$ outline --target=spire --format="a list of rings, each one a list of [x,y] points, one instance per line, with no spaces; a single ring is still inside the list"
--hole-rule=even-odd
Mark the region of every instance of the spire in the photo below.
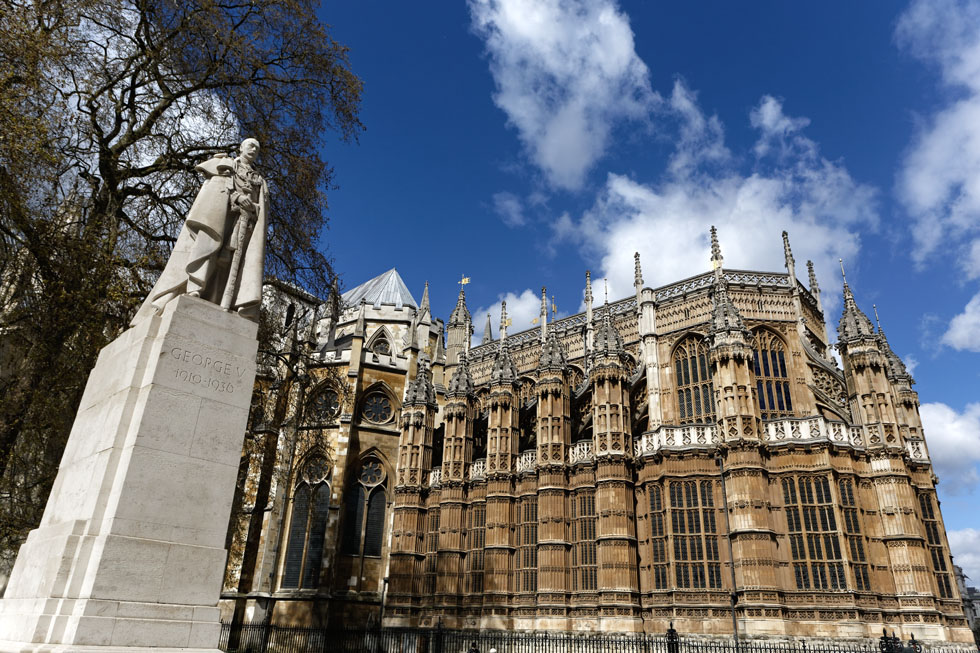
[[[722,268],[724,260],[721,251],[717,235],[717,229],[712,225],[710,229],[711,249],[711,259],[713,269],[718,269]]]
[[[712,225],[711,230],[712,256],[711,260],[714,268],[714,275],[712,301],[713,305],[711,327],[711,334],[739,332],[747,333],[742,317],[728,294],[728,284],[722,271],[723,260],[716,228]]]
[[[455,369],[451,378],[447,392],[447,397],[464,397],[473,393],[474,386],[468,365],[468,358],[466,352],[461,352],[459,359],[459,364]]]
[[[808,259],[807,265],[809,280],[809,288],[811,293],[815,298],[819,298],[820,288],[815,273],[813,261]]]
[[[506,330],[509,321],[507,317],[506,308],[506,303],[504,300],[501,305],[500,342],[500,346],[495,358],[493,368],[491,372],[491,384],[496,383],[513,383],[517,378],[517,370],[510,356],[508,348],[506,344]]]
[[[584,351],[586,355],[586,361],[588,361],[588,356],[592,350],[594,335],[593,295],[591,281],[591,273],[587,269],[586,274],[585,301],[586,323],[586,330],[584,347]]]
[[[419,365],[416,378],[408,384],[406,391],[404,405],[436,405],[436,396],[429,365],[429,360],[427,354],[422,354],[419,358]]]
[[[739,331],[747,331],[742,318],[727,292],[727,283],[722,276],[720,281],[716,280],[712,301],[713,305],[711,328],[712,333]]]
[[[870,320],[859,308],[844,275],[844,267],[841,259],[842,276],[844,280],[843,284],[844,304],[843,312],[838,327],[838,334],[840,342],[846,342],[861,339],[871,338],[875,336],[874,328]]]
[[[586,274],[585,301],[586,306],[587,322],[588,324],[592,324],[593,320],[592,308],[593,302],[593,298],[591,280],[591,273],[587,269]]]
[[[491,314],[488,311],[487,315],[484,332],[481,344],[489,344],[492,340]]]
[[[543,343],[538,368],[540,370],[554,370],[559,371],[566,366],[567,360],[556,330],[554,328],[548,332],[546,341]]]
[[[782,235],[784,250],[785,265],[788,271],[795,276],[795,261],[793,257],[789,240],[788,232],[783,230]]]
[[[501,306],[500,329],[500,348],[502,351],[505,347],[506,335],[506,330],[509,322],[506,311],[506,301],[502,301]]]
[[[545,342],[547,337],[547,328],[548,306],[547,300],[546,287],[542,285],[541,294],[541,303],[539,319],[540,319],[541,340],[542,346]]]
[[[425,283],[423,295],[420,308],[420,312],[430,311],[429,294],[429,285],[427,280]]]
[[[470,318],[470,314],[467,308],[465,298],[465,291],[461,287],[456,306],[451,314],[449,322],[450,327],[462,325]]]
[[[881,326],[876,305],[872,304],[879,337],[884,350],[884,354],[887,362],[887,376],[893,380],[903,380],[911,382],[912,378],[902,360],[892,349]]]
[[[639,252],[634,252],[634,284],[638,292],[642,287],[644,282],[643,282]]]
[[[598,329],[595,334],[594,351],[595,355],[620,355],[623,351],[623,339],[613,323],[611,317],[611,312],[607,302],[602,316],[602,320]]]

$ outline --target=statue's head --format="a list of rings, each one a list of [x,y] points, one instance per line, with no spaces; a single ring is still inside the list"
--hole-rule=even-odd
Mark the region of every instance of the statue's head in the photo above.
[[[258,155],[260,147],[259,142],[253,138],[247,138],[241,143],[240,150],[241,158],[250,164],[254,162]]]

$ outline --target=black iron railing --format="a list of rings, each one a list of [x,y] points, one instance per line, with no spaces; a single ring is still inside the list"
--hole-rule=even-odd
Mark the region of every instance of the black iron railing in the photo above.
[[[924,646],[913,638],[907,643],[887,634],[874,643],[792,640],[772,641],[692,638],[680,635],[672,628],[664,635],[638,633],[612,634],[553,632],[461,631],[438,628],[331,629],[314,627],[297,627],[262,624],[244,624],[233,632],[230,624],[223,624],[219,648],[229,653],[473,653],[491,653],[495,648],[495,653],[963,653],[977,648],[964,645],[936,645]]]

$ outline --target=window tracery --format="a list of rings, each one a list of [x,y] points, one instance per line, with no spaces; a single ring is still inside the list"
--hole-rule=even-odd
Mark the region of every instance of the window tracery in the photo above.
[[[715,420],[715,411],[712,380],[708,359],[707,347],[703,338],[688,336],[674,350],[672,360],[675,377],[678,418],[679,424],[700,423],[709,423]]]
[[[363,403],[362,410],[362,417],[369,422],[376,424],[387,424],[393,419],[394,411],[391,401],[387,395],[379,390],[368,394]]]
[[[670,514],[676,588],[721,588],[721,574],[714,504],[714,483],[708,480],[671,482],[669,486]]]
[[[329,512],[330,492],[329,480],[331,469],[325,457],[316,455],[309,458],[301,469],[293,495],[287,545],[285,555],[281,587],[285,589],[314,588],[318,586],[323,553],[325,534]]]
[[[846,589],[840,542],[829,482],[826,476],[782,478],[782,485],[793,563],[794,573],[797,589]]]
[[[762,419],[773,419],[786,416],[794,416],[786,360],[787,356],[785,346],[780,338],[767,330],[760,330],[755,333],[755,346],[753,350],[754,370]]]
[[[362,464],[345,497],[345,526],[342,547],[343,553],[350,555],[380,556],[382,550],[386,505],[386,486],[387,476],[384,466],[377,458],[369,457]]]

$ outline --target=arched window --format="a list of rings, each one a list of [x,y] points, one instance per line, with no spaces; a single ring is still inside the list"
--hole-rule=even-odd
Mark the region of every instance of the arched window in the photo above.
[[[394,415],[394,409],[391,401],[387,394],[379,390],[368,393],[362,404],[361,415],[363,419],[369,422],[377,424],[386,424],[390,422]]]
[[[330,489],[329,482],[331,469],[324,456],[316,455],[309,458],[301,469],[293,495],[289,530],[281,585],[283,589],[318,588],[330,500]]]
[[[340,412],[341,405],[339,395],[336,390],[331,387],[327,386],[317,391],[309,403],[308,412],[308,421],[315,423],[330,423]]]
[[[715,412],[712,382],[706,347],[703,339],[689,336],[679,344],[673,355],[673,367],[675,374],[676,393],[678,405],[679,424],[712,422],[715,418]]]
[[[757,384],[757,390],[762,419],[773,419],[785,416],[792,416],[793,412],[787,368],[785,347],[781,339],[766,329],[755,332],[754,368]]]
[[[369,456],[362,464],[355,480],[348,489],[345,499],[345,524],[342,545],[343,553],[350,555],[380,556],[382,551],[386,505],[386,475],[384,467],[378,459]]]

